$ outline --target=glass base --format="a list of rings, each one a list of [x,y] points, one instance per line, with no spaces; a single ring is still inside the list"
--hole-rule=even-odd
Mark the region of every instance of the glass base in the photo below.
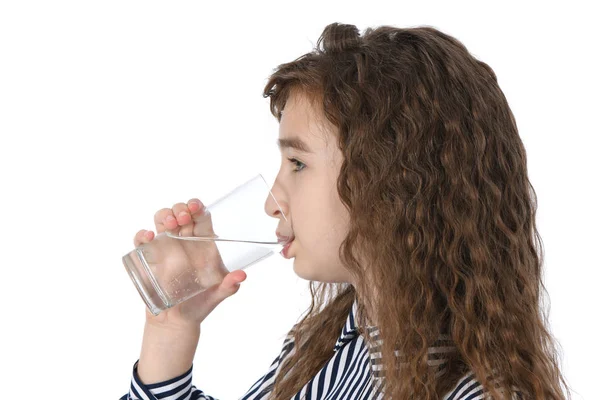
[[[134,284],[138,292],[146,304],[149,310],[153,315],[157,315],[162,311],[170,307],[167,301],[160,294],[160,290],[150,277],[147,266],[145,266],[137,249],[122,257],[123,264]]]

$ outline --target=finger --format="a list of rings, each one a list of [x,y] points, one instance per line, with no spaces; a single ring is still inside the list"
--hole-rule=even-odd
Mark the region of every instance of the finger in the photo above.
[[[237,270],[232,272],[225,276],[225,277],[219,286],[219,291],[221,294],[222,300],[236,293],[239,289],[240,285],[247,277],[246,273],[241,270]]]
[[[191,213],[186,203],[177,203],[172,207],[173,213],[178,222],[179,230],[179,236],[192,236],[192,232],[193,228],[192,219]]]
[[[227,274],[221,283],[221,287],[225,289],[234,287],[235,286],[240,284],[241,283],[246,280],[247,276],[247,274],[242,270],[236,270],[232,272],[228,274]]]
[[[234,271],[234,272],[227,274],[220,284],[216,284],[204,291],[203,305],[209,314],[224,300],[237,292],[240,287],[240,283],[246,279],[245,271],[239,270]]]
[[[178,224],[171,208],[163,208],[155,213],[154,218],[154,222],[156,229],[157,233],[161,233],[167,231],[177,234],[179,225]],[[170,217],[170,219],[167,218]]]
[[[173,214],[177,220],[178,224],[181,226],[187,224],[191,222],[191,218],[189,208],[188,210],[187,204],[181,202],[173,205],[172,210],[173,210]]]
[[[154,233],[151,231],[145,230],[141,229],[143,230],[138,231],[135,236],[134,239],[134,247],[138,247],[144,243],[150,242],[154,237]]]
[[[191,212],[192,226],[192,231],[185,230],[186,236],[194,236],[198,237],[205,236],[211,236],[215,235],[213,228],[211,215],[205,205],[197,198],[193,198],[188,201],[188,208]]]
[[[200,237],[205,236],[215,236],[212,220],[212,216],[209,211],[205,208],[203,208],[202,212],[200,212],[193,214],[193,221],[192,228],[193,226],[192,236]]]
[[[188,201],[187,205],[190,212],[193,215],[202,211],[205,206],[198,198],[193,198]]]

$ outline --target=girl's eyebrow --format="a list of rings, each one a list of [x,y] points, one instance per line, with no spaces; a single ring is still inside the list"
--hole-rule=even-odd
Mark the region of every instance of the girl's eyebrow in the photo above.
[[[278,146],[280,151],[281,151],[287,148],[292,148],[298,151],[305,153],[313,153],[310,149],[307,144],[297,137],[293,137],[289,138],[278,139],[276,143]]]

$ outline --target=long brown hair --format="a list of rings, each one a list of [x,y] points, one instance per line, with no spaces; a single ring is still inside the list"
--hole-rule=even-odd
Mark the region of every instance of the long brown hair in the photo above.
[[[332,358],[332,349],[354,300],[358,300],[358,326],[367,326],[363,315],[377,319],[381,337],[386,399],[440,399],[469,369],[494,399],[509,398],[517,387],[524,399],[564,399],[560,384],[568,388],[559,368],[554,338],[548,330],[541,294],[547,292],[542,281],[543,250],[535,222],[537,196],[528,178],[525,148],[519,136],[514,116],[490,66],[472,56],[460,41],[429,26],[404,29],[390,26],[365,29],[362,37],[355,25],[332,23],[325,28],[313,51],[275,69],[264,89],[264,97],[270,97],[270,111],[278,120],[291,93],[302,93],[337,128],[336,139],[344,158],[336,186],[341,200],[350,212],[350,230],[340,249],[340,258],[356,279],[357,285],[310,282],[311,306],[293,331],[297,349],[285,362],[275,380],[271,399],[289,400]],[[441,334],[448,334],[456,346],[443,371],[433,369],[427,365],[427,351]],[[394,355],[396,349],[403,358]]]

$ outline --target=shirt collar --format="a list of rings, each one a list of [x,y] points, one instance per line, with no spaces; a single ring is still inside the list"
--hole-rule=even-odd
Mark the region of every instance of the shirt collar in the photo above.
[[[338,338],[334,347],[334,352],[340,349],[345,344],[351,341],[358,336],[358,331],[356,323],[357,304],[357,300],[355,299],[352,306],[340,335]]]

